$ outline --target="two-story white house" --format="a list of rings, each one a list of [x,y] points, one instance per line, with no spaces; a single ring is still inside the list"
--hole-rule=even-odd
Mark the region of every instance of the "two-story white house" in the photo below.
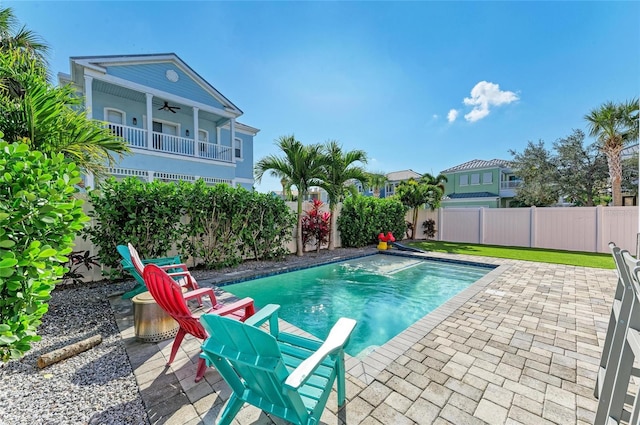
[[[207,184],[226,183],[234,186],[240,185],[248,189],[253,188],[253,145],[258,129],[236,121],[243,112],[173,53],[162,54],[70,57],[70,74],[59,73],[59,84],[72,83],[84,100],[88,117],[105,122],[113,132],[126,140],[132,152],[108,171],[115,177],[135,176],[146,181],[157,179],[168,181],[194,181],[201,177]],[[85,183],[86,187],[95,187],[93,176],[86,176]]]

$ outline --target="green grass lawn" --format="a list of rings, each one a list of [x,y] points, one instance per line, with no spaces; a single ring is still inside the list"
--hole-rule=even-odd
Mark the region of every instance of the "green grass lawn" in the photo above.
[[[551,263],[598,268],[611,269],[616,268],[611,254],[566,251],[549,249],[499,246],[470,244],[466,243],[457,243],[437,241],[416,241],[405,244],[427,251],[462,254],[482,256],[504,258],[540,262]]]

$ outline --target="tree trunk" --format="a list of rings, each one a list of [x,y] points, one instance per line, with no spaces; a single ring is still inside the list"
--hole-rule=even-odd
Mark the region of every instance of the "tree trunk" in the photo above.
[[[413,211],[413,222],[412,237],[411,239],[415,240],[416,238],[417,223],[418,219],[418,208],[414,208]]]
[[[611,180],[612,188],[613,206],[622,206],[623,204],[622,200],[621,181],[621,177],[619,176],[614,176]]]
[[[302,194],[298,192],[298,198],[297,203],[298,201],[297,210],[298,216],[296,240],[296,255],[301,257],[303,254],[302,230]]]
[[[330,221],[328,241],[328,250],[333,251],[331,250],[335,250],[335,241],[333,237],[334,229],[336,224],[335,211],[335,205],[330,204],[329,211],[330,209]]]

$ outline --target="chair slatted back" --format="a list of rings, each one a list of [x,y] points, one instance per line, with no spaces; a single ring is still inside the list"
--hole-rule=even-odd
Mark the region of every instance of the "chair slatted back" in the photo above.
[[[129,244],[128,242],[128,248],[130,255],[131,262],[136,270],[141,276],[145,267],[137,251],[130,242]]]
[[[149,264],[144,267],[143,276],[148,289],[157,303],[164,310],[179,323],[181,328],[195,337],[201,339],[207,338],[207,334],[197,317],[193,315],[188,307],[183,295],[181,286],[175,281],[164,271],[154,264]]]
[[[599,399],[594,425],[602,425],[628,419],[630,413],[625,411],[625,404],[631,376],[637,374],[633,367],[634,360],[640,355],[640,288],[637,274],[640,270],[640,261],[636,260],[628,251],[622,250],[614,245],[610,245],[618,274],[618,283],[612,309],[611,315],[597,379],[595,394]],[[636,423],[640,412],[636,398],[631,414],[636,417]]]
[[[131,261],[130,250],[129,252],[129,247],[124,245],[118,245],[117,248],[118,253],[120,254],[122,258],[121,262],[122,266],[127,267],[134,267]]]
[[[203,353],[214,365],[236,394],[244,394],[242,398],[259,407],[269,405],[269,411],[281,411],[280,416],[294,423],[306,423],[309,415],[299,393],[285,388],[284,383],[289,374],[284,362],[278,342],[273,336],[259,328],[225,317],[212,314],[205,314],[200,318],[210,335],[202,347]]]

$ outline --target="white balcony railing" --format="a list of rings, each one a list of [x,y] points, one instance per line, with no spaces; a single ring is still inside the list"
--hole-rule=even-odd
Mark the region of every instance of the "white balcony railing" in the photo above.
[[[152,138],[151,146],[147,143],[148,131],[144,129],[119,124],[107,123],[106,125],[114,134],[124,138],[130,146],[138,148],[186,156],[197,157],[213,160],[227,162],[233,162],[232,154],[234,150],[230,147],[202,141],[196,141],[192,139],[156,132],[151,132]]]
[[[501,190],[514,189],[522,185],[522,180],[514,180],[510,181],[501,181],[500,184],[500,188]]]
[[[122,137],[127,140],[128,144],[133,147],[146,148],[146,130],[135,127],[132,127],[118,124],[108,123],[107,126],[115,135]]]

